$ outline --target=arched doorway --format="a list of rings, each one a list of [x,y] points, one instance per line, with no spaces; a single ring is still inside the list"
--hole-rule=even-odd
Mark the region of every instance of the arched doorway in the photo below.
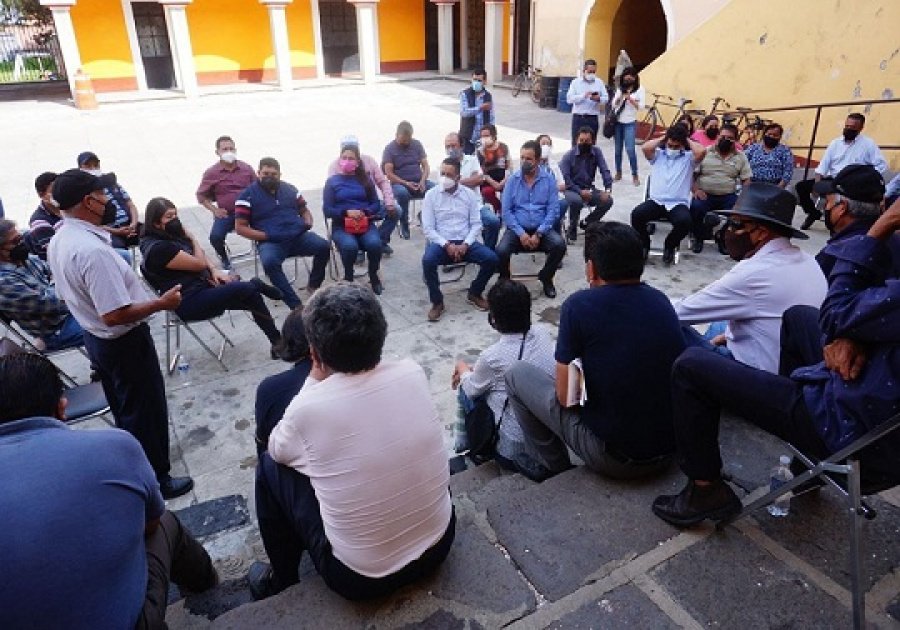
[[[598,73],[608,79],[612,77],[619,51],[625,49],[638,70],[648,65],[666,50],[668,29],[667,18],[662,6],[660,0],[595,0],[585,23],[585,58],[595,58],[598,64]]]

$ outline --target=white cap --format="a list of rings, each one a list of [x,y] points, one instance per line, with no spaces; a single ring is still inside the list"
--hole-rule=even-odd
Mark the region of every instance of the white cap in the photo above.
[[[342,149],[348,146],[352,146],[359,147],[359,140],[357,136],[351,134],[344,136],[341,140],[340,145]]]

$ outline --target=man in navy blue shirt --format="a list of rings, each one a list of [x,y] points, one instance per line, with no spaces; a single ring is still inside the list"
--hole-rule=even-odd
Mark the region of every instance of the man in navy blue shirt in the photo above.
[[[574,242],[577,238],[577,228],[582,208],[586,205],[596,207],[590,216],[592,220],[599,220],[611,208],[613,201],[610,192],[613,180],[601,150],[595,146],[594,133],[590,127],[582,127],[578,132],[576,146],[566,152],[561,161],[559,167],[566,184],[564,195],[568,204],[569,222],[566,235],[569,241]],[[602,178],[604,190],[598,190],[594,184],[598,170]]]
[[[240,235],[256,242],[262,265],[273,285],[282,292],[284,302],[292,309],[300,305],[301,301],[285,275],[282,266],[285,259],[296,256],[313,256],[313,262],[307,286],[310,294],[319,288],[324,280],[331,246],[325,239],[311,231],[312,217],[300,192],[293,186],[281,180],[280,164],[274,158],[266,157],[261,160],[258,173],[259,179],[242,192],[235,204],[236,231]]]
[[[679,322],[669,299],[661,292],[639,281],[644,269],[642,242],[637,232],[629,226],[614,222],[593,222],[586,228],[584,252],[590,287],[572,294],[563,304],[555,356],[557,364],[555,379],[527,362],[519,361],[505,375],[510,402],[522,427],[528,448],[552,474],[570,467],[568,448],[572,449],[591,469],[613,478],[637,478],[659,473],[669,466],[675,448],[670,391],[671,366],[685,346]],[[570,364],[577,359],[581,360],[586,398],[582,406],[568,404]]]
[[[137,440],[123,430],[72,431],[64,423],[66,403],[57,369],[41,355],[23,353],[0,358],[0,476],[5,482],[0,497],[0,553],[3,564],[0,574],[0,628],[163,628],[170,579],[183,588],[196,593],[208,589],[218,581],[209,555],[165,507],[155,475]]]
[[[545,295],[551,299],[557,297],[553,279],[566,252],[566,243],[560,234],[553,229],[559,218],[559,203],[556,179],[546,170],[538,167],[541,151],[540,145],[532,140],[523,144],[520,150],[520,170],[509,177],[502,194],[502,216],[506,229],[495,251],[499,259],[499,273],[501,280],[510,278],[510,258],[513,253],[542,251],[547,254],[545,265],[539,273],[538,277],[542,284]]]
[[[823,362],[796,370],[789,378],[758,370],[699,348],[688,348],[673,366],[673,399],[680,466],[689,480],[680,494],[659,496],[653,503],[653,512],[671,524],[684,528],[707,519],[721,520],[741,510],[741,502],[721,477],[722,464],[717,441],[720,410],[727,409],[795,446],[815,461],[835,453],[897,413],[900,395],[900,280],[890,277],[891,258],[885,243],[900,229],[900,203],[896,203],[864,233],[830,245],[827,252],[836,260],[829,276],[829,290],[821,308],[820,321],[825,341]],[[893,485],[900,479],[900,434],[894,432],[860,454],[862,481],[869,492]],[[835,198],[830,194],[824,211],[830,212]]]

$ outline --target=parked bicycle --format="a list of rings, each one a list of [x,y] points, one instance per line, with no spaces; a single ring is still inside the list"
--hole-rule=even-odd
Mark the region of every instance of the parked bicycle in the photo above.
[[[516,76],[513,83],[512,96],[516,97],[524,90],[528,90],[534,103],[540,103],[542,97],[541,76],[541,70],[528,64],[522,64],[520,72]]]
[[[686,109],[685,106],[693,102],[691,99],[679,98],[677,106],[671,96],[650,92],[654,99],[637,128],[636,143],[640,144],[654,136],[658,127],[667,128],[684,115],[690,116],[697,123],[705,113],[703,110],[691,109]],[[668,121],[660,109],[660,105],[677,109],[674,114]]]

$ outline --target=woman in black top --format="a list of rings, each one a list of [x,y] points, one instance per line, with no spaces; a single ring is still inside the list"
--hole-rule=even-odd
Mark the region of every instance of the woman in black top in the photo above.
[[[181,284],[182,302],[175,312],[184,321],[199,321],[219,316],[227,310],[245,310],[250,312],[255,322],[270,341],[272,359],[279,359],[277,347],[281,336],[263,299],[263,295],[272,299],[282,299],[281,291],[256,278],[243,282],[227,273],[214,268],[197,240],[183,228],[173,202],[160,197],[151,200],[147,205],[140,247],[143,258],[142,271],[149,284],[160,293]]]

